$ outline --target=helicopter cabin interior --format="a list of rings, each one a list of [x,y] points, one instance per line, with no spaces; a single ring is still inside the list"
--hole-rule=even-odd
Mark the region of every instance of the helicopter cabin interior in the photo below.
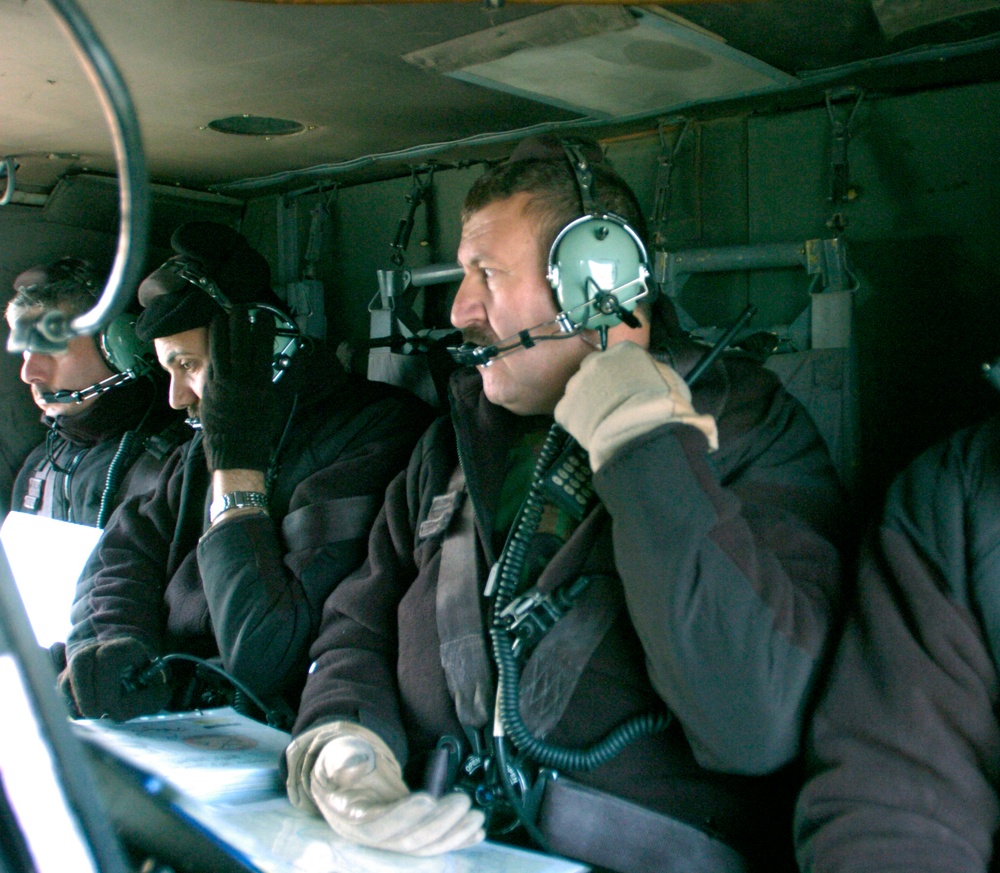
[[[146,271],[170,254],[169,234],[185,220],[211,218],[238,228],[270,261],[273,283],[305,332],[336,344],[354,369],[408,385],[434,401],[426,349],[447,332],[462,197],[475,177],[528,134],[551,133],[594,137],[640,198],[649,221],[652,277],[677,305],[684,327],[711,343],[752,303],[757,313],[733,342],[766,360],[813,412],[864,517],[872,511],[888,479],[925,445],[998,405],[981,366],[1000,355],[1000,280],[996,256],[1000,225],[1000,2],[984,0],[754,0],[620,4],[247,2],[236,0],[82,0],[80,7],[122,74],[134,103],[152,191]],[[110,266],[120,229],[120,192],[106,114],[73,42],[46,0],[5,0],[0,6],[6,48],[1,59],[0,286],[30,266],[65,254]],[[18,356],[5,354],[0,369],[0,399],[6,424],[0,442],[0,492],[6,497],[19,462],[42,435],[36,411],[18,378]]]
[[[359,3],[330,0],[0,0],[0,294],[13,295],[12,280],[27,268],[65,255],[85,258],[114,276],[126,249],[131,268],[117,272],[126,296],[171,253],[171,233],[187,220],[214,220],[238,229],[269,261],[273,286],[304,334],[329,342],[351,370],[405,386],[439,404],[450,304],[462,273],[456,262],[462,198],[484,168],[507,157],[521,139],[538,134],[592,137],[635,191],[648,221],[651,281],[674,302],[683,328],[709,345],[727,343],[762,359],[812,412],[853,501],[859,525],[873,517],[888,481],[925,446],[1000,408],[1000,379],[983,378],[1000,351],[1000,0],[667,0],[654,4],[539,4],[517,0]],[[45,431],[20,375],[20,355],[0,355],[0,517],[7,514],[14,475]],[[53,704],[46,717],[52,731],[67,731],[65,712]],[[225,870],[208,849],[192,869]],[[187,832],[177,845],[200,853]],[[143,195],[143,222],[129,212]],[[32,680],[52,696],[51,677]],[[0,585],[0,618],[11,610]]]

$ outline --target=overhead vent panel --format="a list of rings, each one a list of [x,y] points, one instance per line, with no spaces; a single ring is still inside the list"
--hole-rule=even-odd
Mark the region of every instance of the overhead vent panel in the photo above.
[[[585,6],[562,7],[405,55],[403,59],[425,69],[488,88],[497,89],[599,119],[621,119],[671,111],[701,103],[750,95],[795,85],[797,79],[727,45],[722,39],[656,7]]]
[[[1000,0],[871,0],[873,10],[886,37],[892,39],[913,30],[982,12],[1000,10]]]

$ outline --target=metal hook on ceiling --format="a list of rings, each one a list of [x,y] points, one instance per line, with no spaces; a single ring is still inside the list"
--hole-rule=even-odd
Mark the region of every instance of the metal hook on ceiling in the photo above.
[[[405,261],[405,253],[414,224],[417,209],[425,200],[431,188],[436,165],[432,163],[419,167],[411,168],[411,190],[404,198],[407,205],[406,214],[400,221],[394,241],[391,245],[392,253],[390,260],[397,267],[401,267]]]
[[[5,206],[10,203],[14,193],[16,185],[15,176],[17,164],[13,156],[8,156],[3,157],[3,167],[0,176],[5,175],[7,180],[5,192],[0,199],[0,206]]]

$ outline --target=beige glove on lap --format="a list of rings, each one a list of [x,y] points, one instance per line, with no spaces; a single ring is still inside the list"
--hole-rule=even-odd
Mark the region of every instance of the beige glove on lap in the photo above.
[[[319,811],[334,831],[343,838],[357,844],[412,855],[434,855],[471,846],[484,839],[483,812],[471,809],[471,799],[464,792],[452,792],[437,800],[425,792],[410,792],[402,778],[401,767],[391,751],[377,735],[359,725],[348,722],[335,722],[317,727],[294,739],[285,752],[289,772],[287,784],[289,799],[298,808]]]
[[[625,444],[666,423],[680,423],[695,427],[706,436],[711,451],[719,448],[715,419],[710,415],[698,415],[692,407],[690,389],[673,368],[656,360],[646,350],[628,341],[614,344],[606,350],[588,355],[568,382],[564,395],[555,408],[555,420],[589,452],[591,467],[594,472]]]

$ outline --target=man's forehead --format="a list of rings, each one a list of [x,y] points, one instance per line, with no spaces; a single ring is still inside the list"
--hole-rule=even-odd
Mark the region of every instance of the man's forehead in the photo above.
[[[158,358],[163,365],[169,363],[178,356],[189,356],[194,357],[207,355],[208,328],[200,327],[176,334],[154,338],[153,343]]]
[[[27,305],[9,305],[6,310],[6,318],[9,325],[13,327],[16,322],[32,321],[49,312],[60,311],[66,315],[71,317],[77,314],[70,305],[48,306],[39,302]]]
[[[524,192],[520,192],[509,197],[493,201],[467,216],[462,226],[460,246],[472,261],[481,253],[490,250],[494,243],[509,243],[507,231],[516,225],[520,229],[527,229],[533,237],[538,229],[537,224],[526,208],[532,196]]]
[[[462,226],[460,245],[471,252],[478,250],[484,243],[488,241],[491,233],[498,225],[500,217],[487,207],[470,215]]]

